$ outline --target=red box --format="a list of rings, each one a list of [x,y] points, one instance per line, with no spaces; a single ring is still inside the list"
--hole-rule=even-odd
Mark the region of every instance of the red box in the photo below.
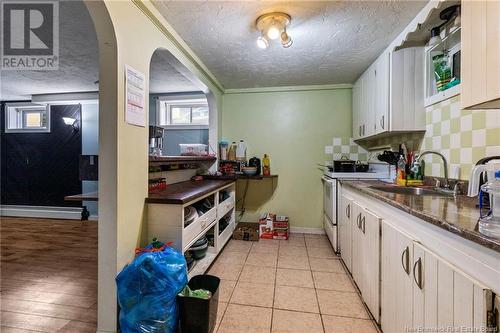
[[[275,217],[275,214],[270,213],[266,213],[261,215],[259,219],[259,236],[260,238],[271,239],[273,238],[273,225]]]
[[[287,240],[289,237],[289,218],[286,216],[276,216],[274,221],[273,224],[273,239],[278,239]]]

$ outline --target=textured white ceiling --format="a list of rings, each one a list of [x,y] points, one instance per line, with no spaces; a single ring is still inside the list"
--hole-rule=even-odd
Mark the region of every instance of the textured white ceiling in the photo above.
[[[96,35],[90,15],[82,1],[60,1],[60,65],[59,70],[53,71],[2,71],[0,75],[1,91],[0,100],[29,100],[32,94],[41,94],[94,91],[98,90],[98,84],[94,83],[98,80],[98,47]],[[194,84],[168,63],[166,58],[161,56],[161,52],[156,52],[152,59],[150,88],[152,92],[172,92],[195,91],[200,90]]]
[[[265,1],[176,1],[153,0],[154,4],[167,20],[226,88],[242,88],[297,85],[352,83],[417,14],[428,1],[291,1],[285,2]],[[259,15],[272,11],[284,11],[292,16],[292,23],[288,30],[294,42],[292,48],[284,49],[276,41],[266,51],[256,48],[255,41],[259,33],[255,30],[254,22]]]

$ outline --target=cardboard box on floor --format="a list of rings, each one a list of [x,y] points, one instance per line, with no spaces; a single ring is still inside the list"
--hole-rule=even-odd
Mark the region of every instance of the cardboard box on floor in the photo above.
[[[289,218],[286,216],[276,216],[276,214],[266,213],[262,214],[259,220],[259,237],[265,239],[282,239],[286,240],[289,236]]]
[[[259,223],[239,222],[237,226],[233,232],[233,239],[237,240],[254,241],[258,241],[259,239]]]

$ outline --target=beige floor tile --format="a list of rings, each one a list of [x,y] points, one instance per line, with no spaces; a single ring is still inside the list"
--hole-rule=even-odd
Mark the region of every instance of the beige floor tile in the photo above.
[[[229,304],[223,317],[217,332],[220,333],[269,333],[271,325],[272,309],[268,308],[247,306],[234,304]]]
[[[250,253],[269,254],[277,255],[278,253],[279,248],[279,244],[278,242],[274,243],[268,243],[254,242],[250,251]]]
[[[257,283],[274,284],[275,282],[276,269],[271,267],[254,266],[250,265],[245,265],[242,271],[240,276],[239,281],[244,282]]]
[[[275,291],[274,308],[304,312],[310,312],[319,313],[318,303],[317,302],[315,290],[310,288],[306,288],[286,286],[276,286]]]
[[[305,244],[306,242],[307,247],[323,247],[332,248],[332,246],[328,238],[324,237],[320,238],[309,238],[305,239]]]
[[[291,234],[288,240],[281,240],[279,241],[280,245],[287,245],[301,247],[305,247],[305,240],[303,234]]]
[[[315,288],[318,289],[332,290],[348,292],[357,292],[350,279],[345,273],[316,272],[312,272],[314,281]]]
[[[345,270],[343,265],[339,259],[310,258],[309,260],[312,272],[313,271],[320,271],[336,273],[347,273]]]
[[[308,247],[307,249],[309,257],[310,258],[322,258],[329,259],[338,258],[331,247],[330,248],[324,247]]]
[[[301,287],[314,288],[314,285],[311,273],[311,271],[307,270],[284,269],[278,268],[277,271],[276,281],[276,285]]]
[[[253,242],[249,241],[231,240],[230,240],[223,250],[225,252],[244,252],[248,253],[249,252]]]
[[[231,297],[230,303],[235,304],[269,307],[273,307],[274,289],[274,285],[272,284],[253,283],[243,282],[239,281]]]
[[[216,323],[216,327],[214,331],[216,331],[216,330],[222,319],[225,311],[227,307],[228,303],[219,301],[218,303],[217,314]]]
[[[378,332],[373,321],[368,319],[360,319],[354,318],[333,316],[327,315],[322,315],[325,333],[356,333],[360,332],[365,333],[376,333]]]
[[[327,236],[324,234],[304,234],[304,238],[307,240],[308,239],[327,239]]]
[[[299,247],[291,245],[286,245],[282,244],[279,248],[279,256],[281,257],[285,256],[300,257],[305,257],[307,256],[307,252],[306,247]]]
[[[261,266],[272,267],[276,267],[278,255],[275,253],[264,253],[266,252],[259,253],[253,252],[251,251],[248,256],[246,262],[247,265]]]
[[[226,280],[222,279],[220,280],[219,291],[219,301],[224,302],[229,302],[230,299],[234,289],[236,285],[236,281],[230,280]]]
[[[224,250],[217,258],[217,262],[221,263],[234,264],[239,264],[243,265],[245,262],[248,255],[248,253],[247,252],[243,252],[227,251]]]
[[[344,292],[324,290],[316,290],[321,312],[323,314],[335,315],[342,316],[366,319],[370,318],[362,303],[360,297],[357,293]]]
[[[221,279],[237,281],[240,273],[243,267],[243,265],[233,264],[227,264],[221,263],[216,261],[210,269],[209,272],[210,275],[214,275],[220,278]]]
[[[318,314],[297,312],[293,311],[288,311],[275,309],[273,313],[272,326],[272,332],[275,333],[323,333],[323,328],[320,315]]]
[[[278,268],[300,269],[305,270],[310,270],[309,260],[308,257],[300,257],[284,256],[282,257],[278,257]]]

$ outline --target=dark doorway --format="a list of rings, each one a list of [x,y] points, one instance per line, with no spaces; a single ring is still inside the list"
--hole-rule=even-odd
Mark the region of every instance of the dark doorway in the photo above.
[[[5,133],[5,104],[2,104],[1,129],[1,204],[7,205],[54,206],[62,207],[67,206],[81,206],[78,202],[69,202],[64,200],[64,196],[81,192],[81,182],[79,178],[79,159],[82,149],[81,133],[78,129],[81,117],[81,105],[51,105],[50,110],[50,133]],[[76,118],[75,126],[65,124],[62,117]]]

